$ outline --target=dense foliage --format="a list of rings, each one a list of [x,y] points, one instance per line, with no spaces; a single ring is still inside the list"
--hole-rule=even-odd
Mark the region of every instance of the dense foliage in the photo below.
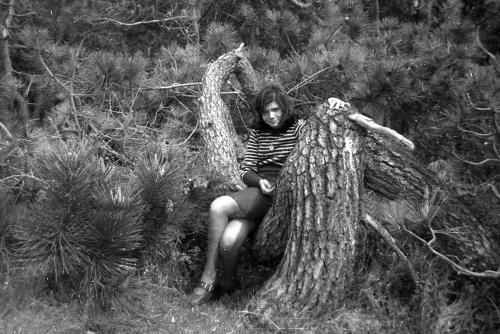
[[[0,3],[2,38],[0,56],[0,202],[0,276],[7,282],[18,263],[37,277],[44,277],[49,287],[63,296],[81,300],[86,305],[114,309],[125,305],[132,308],[134,278],[154,268],[170,273],[169,284],[180,288],[199,263],[206,207],[217,191],[217,176],[209,175],[204,166],[197,113],[200,82],[208,63],[243,42],[260,83],[277,82],[287,90],[301,114],[307,116],[309,109],[331,95],[343,99],[384,125],[395,129],[417,143],[416,154],[424,164],[439,162],[438,170],[449,185],[478,206],[493,242],[500,240],[498,218],[500,211],[500,100],[499,25],[500,4],[492,0],[387,1],[349,0],[305,2],[310,5],[300,7],[293,1],[183,1],[89,0],[83,1],[21,0]],[[406,273],[398,274],[396,257],[367,233],[366,261],[357,304],[386,322],[387,330],[414,332],[457,333],[491,331],[500,328],[499,301],[490,297],[499,291],[498,281],[458,277],[452,269],[444,266],[412,239],[405,250],[424,280],[416,297],[410,298],[403,281]],[[236,81],[230,77],[223,96],[232,109],[234,123],[240,135],[245,136],[252,114]],[[491,261],[498,263],[499,253]]]

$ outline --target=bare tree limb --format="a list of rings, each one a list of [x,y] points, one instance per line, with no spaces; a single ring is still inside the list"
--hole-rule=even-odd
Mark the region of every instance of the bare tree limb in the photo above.
[[[311,6],[312,4],[312,2],[303,2],[296,0],[289,0],[291,3],[302,8],[307,8]]]
[[[1,121],[0,123],[0,127],[6,134],[9,139],[14,139],[14,138],[11,133],[7,128]]]
[[[191,20],[192,18],[188,16],[178,16],[174,17],[170,17],[162,19],[148,20],[135,22],[131,23],[123,22],[110,18],[98,18],[97,20],[101,21],[105,21],[97,24],[113,23],[118,25],[127,26],[136,26],[146,24],[156,23],[160,23],[172,21],[176,21]]]
[[[500,192],[496,187],[494,184],[490,183],[487,185],[494,194],[496,198],[500,201]]]
[[[182,87],[196,86],[200,86],[203,84],[200,82],[194,82],[192,83],[187,83],[181,84],[175,83],[171,85],[166,86],[148,87],[143,88],[143,90],[156,90],[167,89],[165,90]]]
[[[403,226],[403,230],[419,241],[424,244],[429,251],[443,260],[453,267],[458,273],[463,274],[474,277],[485,278],[500,278],[500,268],[495,271],[491,270],[486,270],[482,272],[476,272],[465,268],[452,260],[448,257],[441,253],[437,251],[432,247],[432,243],[436,240],[436,235],[435,237],[436,232],[431,228],[431,230],[433,237],[430,241],[426,241],[411,231],[407,229]]]
[[[489,163],[500,163],[500,159],[488,158],[478,162],[475,162],[467,160],[461,157],[454,151],[451,153],[458,159],[468,164],[476,166],[480,166],[485,165]]]
[[[76,107],[74,101],[74,95],[73,90],[71,85],[71,89],[66,87],[66,85],[61,82],[54,74],[47,65],[43,59],[43,58],[39,50],[38,44],[37,42],[37,47],[39,58],[41,62],[48,74],[68,92],[70,96],[70,103],[73,110],[74,118],[78,129],[81,130],[81,128],[78,120],[77,115]]]
[[[405,263],[409,270],[413,281],[417,286],[417,278],[412,264],[405,255],[400,249],[397,245],[395,240],[385,228],[381,225],[372,217],[368,214],[365,213],[363,221],[375,230],[384,240],[397,254],[401,261]]]
[[[495,61],[496,61],[496,57],[484,47],[480,39],[479,32],[479,25],[476,30],[476,40],[479,46],[489,57]]]
[[[287,91],[287,94],[289,94],[293,91],[302,87],[312,80],[318,75],[323,72],[329,69],[333,68],[333,66],[329,66],[327,67],[322,69],[312,74]]]
[[[462,132],[468,134],[474,135],[480,137],[490,137],[496,135],[492,132],[484,133],[481,133],[470,130],[465,129],[459,126],[456,127]]]

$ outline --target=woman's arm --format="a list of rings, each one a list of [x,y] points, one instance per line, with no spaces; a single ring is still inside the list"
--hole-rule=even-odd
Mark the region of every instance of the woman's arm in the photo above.
[[[258,142],[256,130],[251,130],[250,134],[246,149],[245,155],[241,164],[240,169],[240,176],[242,180],[247,186],[254,187],[260,187],[259,182],[262,179],[257,175],[258,157]]]

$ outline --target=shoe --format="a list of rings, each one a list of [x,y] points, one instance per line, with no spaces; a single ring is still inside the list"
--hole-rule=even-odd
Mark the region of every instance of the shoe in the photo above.
[[[189,301],[191,305],[199,305],[205,303],[209,300],[210,300],[213,294],[214,287],[214,283],[208,283],[201,281],[200,283],[190,295],[189,297]],[[195,292],[197,291],[202,291],[199,293]]]
[[[231,293],[237,290],[241,287],[241,284],[237,277],[233,277],[228,280],[222,279],[219,284],[222,291],[226,293]]]

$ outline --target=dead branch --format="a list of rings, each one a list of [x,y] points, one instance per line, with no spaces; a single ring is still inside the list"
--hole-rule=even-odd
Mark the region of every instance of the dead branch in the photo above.
[[[162,19],[148,20],[135,22],[131,23],[123,22],[110,18],[99,18],[96,20],[105,22],[96,23],[99,24],[113,23],[117,25],[128,26],[136,26],[146,24],[156,23],[160,23],[172,21],[178,21],[191,20],[191,17],[187,16],[178,16],[174,17],[171,17]]]
[[[452,153],[455,157],[456,158],[468,164],[476,166],[481,166],[485,165],[489,163],[500,163],[500,159],[488,158],[478,162],[467,160],[461,157],[454,151]]]
[[[375,122],[370,118],[361,114],[355,110],[351,107],[347,107],[347,110],[349,113],[347,117],[351,120],[363,127],[374,132],[387,136],[404,145],[413,151],[414,147],[413,142],[403,136],[394,130],[380,125]]]
[[[287,91],[287,94],[289,94],[293,91],[302,87],[312,80],[318,75],[323,72],[329,69],[333,68],[333,66],[329,66],[327,67],[322,69],[312,74],[303,80],[293,87]]]
[[[9,139],[14,139],[14,138],[10,132],[5,125],[1,122],[0,123],[0,127],[6,134]]]
[[[429,242],[423,239],[402,225],[402,229],[410,235],[422,243],[432,253],[450,265],[460,274],[464,274],[469,276],[481,278],[500,278],[500,267],[496,271],[490,270],[486,270],[482,272],[477,272],[467,269],[455,262],[445,255],[435,250],[432,245],[436,240],[436,231],[429,226],[430,230],[432,234],[432,238]]]
[[[479,46],[489,57],[495,61],[496,61],[496,57],[484,47],[480,39],[479,32],[479,25],[476,30],[476,40]]]
[[[303,8],[307,8],[311,6],[312,4],[313,3],[309,1],[307,2],[303,2],[296,0],[289,0],[291,3],[299,7]]]
[[[71,89],[66,87],[66,85],[61,82],[50,69],[43,59],[43,58],[39,50],[38,42],[37,40],[37,45],[38,55],[41,62],[45,69],[48,73],[60,86],[69,93],[70,97],[70,102],[73,112],[76,125],[79,130],[81,130],[81,128],[77,117],[77,113],[76,106],[74,102],[74,97],[75,95],[73,91],[72,85],[71,84]]]
[[[460,131],[464,133],[473,135],[479,137],[487,137],[485,138],[491,137],[495,135],[493,132],[483,133],[481,133],[470,130],[465,129],[459,126],[456,127],[460,130]]]
[[[400,249],[397,245],[395,240],[385,228],[380,224],[372,217],[368,214],[365,213],[364,219],[363,221],[375,230],[384,240],[396,253],[402,262],[405,263],[409,270],[413,281],[417,286],[417,278],[412,264],[405,255]]]
[[[489,187],[487,188],[491,188],[490,189],[494,194],[496,198],[500,201],[500,192],[496,187],[494,184],[490,183],[486,185]]]
[[[142,90],[158,90],[165,89],[165,90],[183,87],[196,86],[200,86],[203,84],[200,82],[194,82],[192,83],[187,83],[181,84],[175,83],[171,85],[166,86],[148,87],[142,88]]]

